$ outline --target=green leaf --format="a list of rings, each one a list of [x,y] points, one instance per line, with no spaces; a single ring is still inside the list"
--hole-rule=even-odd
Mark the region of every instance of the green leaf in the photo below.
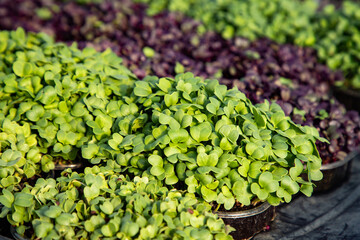
[[[105,222],[104,218],[99,215],[94,215],[92,216],[91,217],[89,221],[88,219],[89,223],[88,222],[87,226],[89,229],[90,231],[93,227],[95,229],[100,228],[103,224],[104,226]]]
[[[278,189],[279,185],[278,181],[274,180],[273,177],[272,173],[268,172],[264,172],[260,175],[259,180],[259,185],[263,188],[269,193],[274,192]]]
[[[95,226],[93,224],[90,220],[86,220],[84,224],[85,230],[88,232],[93,232],[95,230]]]
[[[189,115],[186,115],[182,118],[181,123],[181,127],[184,128],[185,128],[191,125],[192,123],[193,117]]]
[[[159,122],[162,124],[166,124],[168,125],[173,118],[165,114],[161,113],[159,116]]]
[[[61,213],[55,220],[57,224],[63,225],[66,226],[70,226],[71,223],[74,217],[72,214],[68,213]]]
[[[309,180],[315,181],[319,181],[323,178],[323,174],[322,174],[321,170],[317,169],[319,170],[310,170],[308,173]]]
[[[39,238],[43,238],[47,237],[48,233],[54,228],[53,224],[48,222],[40,222],[40,223],[35,225],[34,229],[35,231],[35,235]]]
[[[264,157],[265,153],[262,147],[258,147],[252,154],[251,156],[255,159],[262,159]]]
[[[257,162],[252,162],[250,165],[249,169],[248,174],[250,177],[255,179],[256,178],[260,175],[261,171],[262,170],[260,170],[263,165],[263,163],[259,161],[255,161]]]
[[[113,205],[108,201],[105,201],[101,206],[100,204],[100,208],[102,212],[108,215],[111,215],[113,213],[114,209]]]
[[[185,170],[186,172],[186,164],[182,162],[178,162],[176,165],[176,170],[175,168],[176,173],[176,177],[177,175],[178,177],[181,181],[184,181],[186,177]]]
[[[222,150],[229,151],[233,149],[233,147],[229,141],[228,142],[227,138],[223,137],[220,142],[220,147]]]
[[[256,123],[259,128],[262,128],[266,126],[266,118],[260,114],[260,112],[255,108],[253,108],[254,118],[254,119]]]
[[[201,187],[201,192],[202,196],[206,202],[209,202],[216,201],[217,197],[217,193],[215,191],[211,190],[204,186]]]
[[[166,93],[168,93],[172,86],[171,87],[171,82],[165,78],[161,78],[160,77],[159,82],[160,83],[156,84],[160,89]]]
[[[177,103],[179,99],[179,94],[178,92],[174,92],[171,94],[166,94],[164,97],[164,101],[166,106],[169,107],[177,104]]]
[[[308,197],[310,197],[312,195],[313,191],[313,186],[308,184],[302,184],[300,188],[300,191],[305,195]]]
[[[155,176],[159,176],[165,173],[165,169],[163,167],[157,166],[155,166],[150,169],[150,173]]]
[[[168,159],[175,154],[181,153],[181,150],[178,148],[174,146],[172,147],[168,147],[164,149],[164,153],[167,158],[168,156]]]
[[[207,166],[209,156],[205,153],[199,153],[197,156],[197,162],[198,166]]]
[[[271,120],[276,127],[281,121],[285,119],[285,115],[283,111],[277,111],[279,112],[275,112],[273,115],[272,113]]]
[[[273,174],[273,178],[276,180],[281,180],[284,176],[288,174],[288,170],[284,168],[280,167],[278,167],[271,173]]]
[[[304,169],[302,164],[300,160],[296,158],[294,162],[295,166],[291,168],[290,167],[289,173],[291,177],[295,182],[297,178],[301,173],[302,173]]]
[[[290,202],[292,198],[291,194],[288,193],[284,188],[280,187],[279,187],[276,193],[276,194],[279,198],[283,198],[286,200],[284,201],[288,203]]]
[[[33,69],[33,68],[32,64],[27,62],[21,61],[15,61],[13,64],[13,70],[16,75],[20,77],[28,76],[32,73]]]
[[[36,100],[40,101],[41,103],[45,105],[49,105],[54,102],[57,98],[57,93],[54,87],[50,86],[45,86],[44,88],[39,91],[35,99]]]
[[[197,142],[208,141],[210,136],[212,132],[212,127],[210,123],[208,122],[204,122],[190,128],[190,133],[193,139],[195,139]]]
[[[250,142],[246,144],[245,148],[246,152],[250,155],[255,159],[260,159],[264,157],[265,153],[262,147],[252,142]]]
[[[273,152],[278,158],[279,156],[279,159],[285,159],[287,157],[288,153],[288,151],[286,150],[280,150],[274,149]]]
[[[214,93],[218,98],[219,100],[223,101],[223,100],[225,96],[227,91],[227,87],[224,85],[219,85],[215,87],[215,89]]]
[[[217,114],[218,106],[214,105],[216,104],[210,103],[206,105],[206,109],[211,113],[215,115]]]
[[[44,213],[44,215],[50,218],[56,218],[61,214],[62,210],[59,206],[50,206]]]
[[[81,148],[82,157],[86,159],[90,159],[94,158],[99,151],[100,147],[98,145],[94,144],[88,144],[90,145],[86,145]]]
[[[34,105],[31,110],[26,112],[26,117],[31,121],[36,122],[40,120],[40,118],[44,115],[45,111],[43,107],[39,105]]]
[[[250,142],[246,144],[245,148],[246,152],[250,155],[252,155],[258,147],[258,145],[252,142]]]
[[[289,129],[290,125],[289,121],[285,119],[281,121],[277,124],[277,126],[280,130],[285,131]]]
[[[155,50],[151,48],[146,46],[146,47],[143,48],[143,52],[146,57],[151,58],[155,56]]]
[[[100,191],[98,187],[94,184],[90,187],[88,186],[87,185],[84,189],[84,196],[88,199],[92,199],[96,197],[100,194]]]
[[[138,224],[133,222],[130,222],[128,227],[127,232],[130,237],[133,237],[139,232],[140,228]]]
[[[167,185],[172,185],[176,184],[179,180],[177,176],[176,175],[172,175],[167,177],[166,176],[165,183]],[[166,174],[166,171],[165,172]]]
[[[244,159],[243,159],[241,163],[241,165],[238,169],[238,172],[242,175],[240,176],[247,177],[248,175],[248,173],[250,165],[250,160]]]
[[[170,129],[168,132],[170,139],[173,143],[185,142],[187,141],[189,137],[189,132],[184,129],[180,129],[176,130]]]
[[[241,203],[245,205],[250,205],[253,194],[249,191],[249,187],[248,183],[243,179],[241,178],[233,184],[232,190],[235,195],[237,200]]]
[[[175,68],[175,72],[176,74],[183,73],[184,73],[185,69],[183,65],[181,63],[177,62],[176,63]]]
[[[293,180],[288,176],[284,176],[282,180],[281,181],[281,187],[285,189],[289,194],[297,194],[300,189],[298,183]]]
[[[185,181],[186,185],[188,186],[187,190],[189,191],[187,192],[194,193],[195,193],[196,189],[197,186],[198,188],[198,182],[195,177],[196,176],[190,176],[186,178]]]
[[[301,153],[302,154],[312,154],[314,150],[313,144],[309,141],[305,141],[302,145],[296,147],[297,152]]]
[[[232,130],[227,136],[228,140],[233,144],[237,144],[236,143],[238,139],[240,134],[238,130]]]
[[[148,97],[152,92],[152,90],[148,82],[142,81],[138,81],[135,83],[136,87],[134,89],[134,93],[136,96],[143,97]]]
[[[235,203],[235,198],[233,196],[227,197],[222,193],[220,193],[218,197],[217,202],[221,204],[224,204],[224,208],[227,210],[228,210],[232,209]]]
[[[275,149],[280,150],[286,150],[288,149],[288,145],[286,143],[282,142],[276,142],[271,146]]]
[[[0,166],[10,166],[14,165],[18,162],[19,162],[22,156],[21,152],[12,150],[11,149],[7,149],[6,152],[5,150],[1,156],[0,162]]]
[[[258,185],[260,184],[254,183],[251,184],[251,189],[252,193],[253,193],[261,200],[266,200],[267,196],[268,198],[269,192],[264,189],[263,189]]]
[[[149,163],[153,166],[155,166],[162,167],[163,165],[163,158],[162,160],[161,156],[157,155],[150,155],[148,159]]]
[[[28,207],[32,206],[34,202],[33,195],[26,193],[19,192],[21,193],[15,193],[15,199],[14,204],[21,207]]]
[[[12,193],[8,190],[7,189],[3,189],[2,192],[3,195],[0,196],[0,203],[2,203],[5,207],[10,208],[11,208],[12,205],[14,201],[14,197]]]

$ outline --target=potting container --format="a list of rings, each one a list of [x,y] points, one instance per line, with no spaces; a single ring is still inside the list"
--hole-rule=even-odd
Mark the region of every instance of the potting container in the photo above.
[[[347,109],[350,110],[355,110],[359,112],[360,112],[360,90],[355,90],[342,88],[338,87],[334,87],[333,89],[333,93],[336,98],[343,104],[344,104]]]
[[[353,160],[356,159],[360,158],[360,152],[358,151],[353,151],[352,153],[348,154],[348,155],[344,160],[340,160],[336,162],[328,164],[323,165],[321,166],[321,170],[323,174],[323,178],[320,182],[315,182],[316,186],[314,189],[314,193],[319,193],[329,191],[335,189],[349,179],[349,178],[351,174],[351,165]]]
[[[17,233],[15,227],[11,226],[10,227],[10,231],[13,237],[17,240],[28,240],[28,238],[26,238]]]
[[[238,240],[243,239],[249,239],[255,235],[255,234],[265,230],[274,219],[275,217],[275,207],[265,202],[260,205],[252,209],[240,211],[230,212],[224,211],[216,212],[220,218],[222,218],[225,223],[235,228],[237,230],[231,233],[234,239]]]

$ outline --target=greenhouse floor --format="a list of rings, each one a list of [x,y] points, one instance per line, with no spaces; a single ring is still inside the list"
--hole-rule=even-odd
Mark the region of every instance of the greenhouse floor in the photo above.
[[[303,196],[297,198],[289,204],[277,208],[277,215],[274,222],[270,225],[270,231],[259,234],[253,238],[256,240],[289,239],[307,239],[346,240],[360,239],[360,158],[358,154],[356,159],[352,161],[352,173],[349,180],[336,189],[328,193],[315,195],[310,198]]]
[[[358,158],[353,160],[352,165],[352,173],[349,180],[336,189],[328,193],[315,195],[310,198],[304,196],[300,196],[293,200],[291,204],[285,204],[277,208],[277,215],[274,222],[270,225],[270,231],[261,233],[255,236],[253,240],[292,239],[310,239],[345,240],[360,239],[360,158],[358,154]],[[0,240],[8,240],[11,235],[9,230],[9,226],[4,219],[0,219]]]

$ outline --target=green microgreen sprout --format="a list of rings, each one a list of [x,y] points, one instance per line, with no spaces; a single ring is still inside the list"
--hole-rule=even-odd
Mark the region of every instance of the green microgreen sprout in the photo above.
[[[204,81],[190,73],[176,75],[175,79],[167,78],[147,77],[142,81],[137,81],[131,95],[123,98],[120,109],[124,109],[122,116],[117,118],[112,127],[112,134],[108,141],[95,150],[93,158],[114,159],[106,163],[120,171],[161,181],[170,187],[178,187],[201,196],[205,201],[223,205],[229,211],[237,201],[244,205],[249,205],[257,201],[267,201],[274,205],[291,201],[293,195],[300,191],[309,197],[312,193],[314,182],[323,178],[320,170],[321,160],[315,145],[316,140],[324,141],[315,128],[297,125],[290,120],[276,103],[265,102],[255,106],[237,89],[228,90],[225,86],[219,84],[217,80],[208,80]],[[302,174],[307,174],[308,180],[302,179]]]

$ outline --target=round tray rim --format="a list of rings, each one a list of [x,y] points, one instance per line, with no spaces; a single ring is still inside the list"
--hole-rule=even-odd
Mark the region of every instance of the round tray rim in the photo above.
[[[219,217],[224,218],[245,218],[257,215],[264,212],[265,211],[271,207],[275,207],[266,202],[263,202],[262,204],[254,208],[246,210],[240,211],[228,211],[230,212],[224,211],[215,211],[214,213],[218,215]]]
[[[332,163],[326,164],[321,166],[320,170],[328,170],[336,168],[344,165],[348,163],[359,156],[360,154],[360,150],[357,150],[350,152],[345,158],[344,160],[340,160]]]

